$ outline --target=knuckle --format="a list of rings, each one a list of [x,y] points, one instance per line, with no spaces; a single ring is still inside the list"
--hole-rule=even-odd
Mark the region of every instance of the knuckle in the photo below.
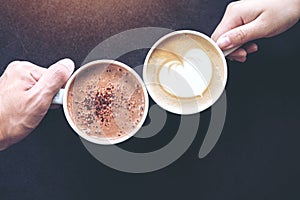
[[[247,32],[242,29],[238,29],[240,30],[236,31],[236,34],[234,35],[235,39],[238,43],[243,43],[247,42],[247,37],[248,39]]]
[[[19,72],[30,69],[32,65],[33,64],[27,61],[12,61],[12,62],[8,64],[7,69],[6,67],[7,72],[11,72],[16,73],[14,72]]]
[[[19,61],[14,61],[9,64],[8,65],[6,69],[7,72],[10,72],[15,70],[19,70],[21,65],[21,62]]]
[[[59,82],[64,81],[66,81],[68,78],[64,69],[63,66],[62,67],[58,67],[54,68],[51,69],[51,73],[53,77],[53,79]]]
[[[66,69],[65,69],[66,67],[62,65],[58,66],[60,67],[56,67],[51,69],[52,73],[52,75],[53,75],[55,79],[60,80],[66,80],[68,78],[66,74]]]
[[[238,1],[234,1],[234,2],[229,3],[226,9],[226,10],[230,12],[230,11],[234,10],[238,7],[239,3]]]
[[[8,67],[13,67],[18,65],[22,62],[20,61],[11,61],[13,62],[9,63]]]

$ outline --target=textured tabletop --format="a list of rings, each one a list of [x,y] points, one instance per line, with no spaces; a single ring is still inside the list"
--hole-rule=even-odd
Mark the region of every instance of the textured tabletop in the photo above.
[[[23,141],[0,153],[0,200],[17,199],[121,199],[228,199],[232,200],[249,199],[299,199],[300,162],[299,157],[300,125],[299,56],[299,24],[287,32],[274,38],[258,40],[260,51],[250,56],[245,64],[228,61],[229,76],[226,88],[227,103],[226,120],[222,134],[214,149],[203,159],[198,159],[198,153],[212,116],[212,109],[201,113],[198,132],[191,145],[179,159],[163,169],[148,173],[136,174],[121,172],[103,164],[90,154],[65,120],[62,109],[51,110],[33,133]],[[43,67],[47,67],[61,58],[68,57],[74,59],[77,69],[92,49],[104,41],[122,32],[147,27],[155,27],[174,30],[185,29],[197,30],[210,35],[220,20],[229,1],[210,0],[56,0],[0,0],[0,68],[2,73],[8,63],[14,60],[27,60]],[[119,146],[125,150],[141,153],[160,149],[173,140],[180,123],[180,116],[162,113],[162,117],[167,116],[166,125],[160,133],[149,139],[133,139]],[[143,64],[148,49],[140,49],[121,56],[118,59],[133,67]],[[128,45],[126,38],[117,45]],[[126,163],[126,157],[119,161]]]

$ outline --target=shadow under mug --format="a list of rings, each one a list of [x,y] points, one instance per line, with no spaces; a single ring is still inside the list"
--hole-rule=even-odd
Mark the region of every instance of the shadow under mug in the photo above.
[[[131,68],[125,64],[114,60],[98,60],[90,62],[84,65],[74,72],[74,73],[67,82],[65,88],[60,90],[53,99],[52,104],[59,104],[63,106],[64,113],[67,120],[70,125],[73,129],[79,136],[92,143],[105,145],[116,144],[124,141],[128,139],[134,135],[142,126],[147,116],[149,104],[148,94],[145,86],[142,80],[138,74]],[[72,117],[70,111],[68,107],[68,94],[72,85],[74,84],[76,78],[85,73],[89,70],[97,68],[101,68],[106,67],[111,65],[116,66],[131,74],[132,76],[140,87],[141,88],[144,101],[144,106],[143,113],[140,120],[138,124],[135,124],[135,127],[131,131],[124,134],[120,137],[115,138],[105,137],[98,137],[92,136],[88,134],[76,125],[76,123]]]

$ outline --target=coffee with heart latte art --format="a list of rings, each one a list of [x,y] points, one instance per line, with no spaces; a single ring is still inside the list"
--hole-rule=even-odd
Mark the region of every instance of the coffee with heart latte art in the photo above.
[[[156,103],[168,110],[171,110],[178,114],[183,113],[193,113],[193,111],[202,110],[199,108],[209,107],[220,95],[224,88],[227,76],[226,66],[226,62],[223,58],[222,52],[213,45],[212,42],[192,32],[193,33],[178,33],[162,39],[150,50],[146,59],[144,66],[143,76],[149,93]],[[181,109],[188,109],[184,111]]]

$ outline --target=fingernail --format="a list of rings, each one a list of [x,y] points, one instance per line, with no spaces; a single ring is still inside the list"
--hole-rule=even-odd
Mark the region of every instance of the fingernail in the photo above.
[[[219,38],[217,41],[217,45],[222,49],[226,48],[227,47],[231,44],[230,38],[227,36],[226,36]]]
[[[74,62],[70,59],[68,58],[64,58],[66,59],[63,59],[57,62],[57,64],[60,64],[65,66],[71,71],[73,71],[75,66]]]

